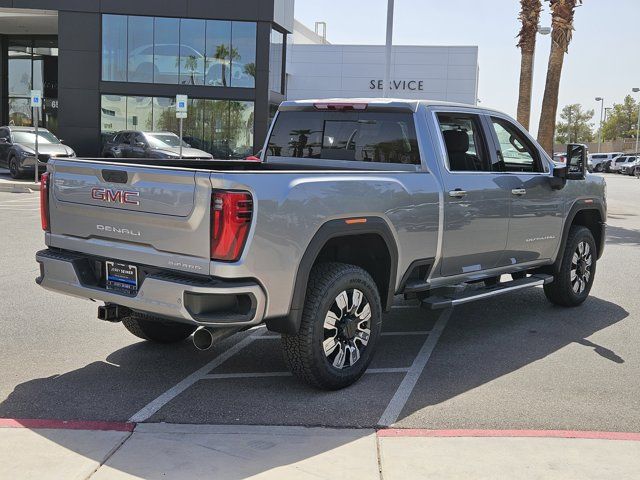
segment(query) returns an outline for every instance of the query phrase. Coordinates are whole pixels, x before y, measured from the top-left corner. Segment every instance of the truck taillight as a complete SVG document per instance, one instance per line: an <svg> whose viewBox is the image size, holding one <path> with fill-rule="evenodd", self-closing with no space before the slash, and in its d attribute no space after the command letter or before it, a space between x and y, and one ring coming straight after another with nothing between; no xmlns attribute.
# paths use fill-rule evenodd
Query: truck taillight
<svg viewBox="0 0 640 480"><path fill-rule="evenodd" d="M250 229L253 211L253 201L250 193L233 191L214 191L212 196L211 215L211 260L226 261L237 261L241 255Z"/></svg>
<svg viewBox="0 0 640 480"><path fill-rule="evenodd" d="M50 176L49 172L46 172L41 175L40 192L40 205L41 221L42 229L47 232L51 231L50 230L49 209L49 196Z"/></svg>

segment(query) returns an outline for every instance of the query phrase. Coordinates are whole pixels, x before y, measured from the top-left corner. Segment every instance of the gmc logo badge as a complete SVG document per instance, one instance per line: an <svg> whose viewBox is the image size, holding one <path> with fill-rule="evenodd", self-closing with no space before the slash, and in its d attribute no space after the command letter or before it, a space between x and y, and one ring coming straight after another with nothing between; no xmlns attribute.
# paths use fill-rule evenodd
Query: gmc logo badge
<svg viewBox="0 0 640 480"><path fill-rule="evenodd" d="M98 187L91 188L91 198L97 200L110 203L117 203L131 205L139 205L139 192L104 188Z"/></svg>

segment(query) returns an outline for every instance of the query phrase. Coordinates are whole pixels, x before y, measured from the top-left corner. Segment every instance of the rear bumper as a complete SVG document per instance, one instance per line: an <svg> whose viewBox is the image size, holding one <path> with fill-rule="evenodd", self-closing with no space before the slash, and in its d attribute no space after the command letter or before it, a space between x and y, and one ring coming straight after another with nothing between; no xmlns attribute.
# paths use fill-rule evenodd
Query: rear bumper
<svg viewBox="0 0 640 480"><path fill-rule="evenodd" d="M219 279L196 279L172 273L156 273L148 275L141 281L137 295L127 295L108 290L98 284L93 276L88 272L89 258L81 254L47 249L36 253L36 259L40 266L40 275L35 282L46 289L77 297L125 306L133 310L168 319L197 326L228 327L257 325L263 321L266 302L266 297L260 285L251 281L230 282Z"/></svg>

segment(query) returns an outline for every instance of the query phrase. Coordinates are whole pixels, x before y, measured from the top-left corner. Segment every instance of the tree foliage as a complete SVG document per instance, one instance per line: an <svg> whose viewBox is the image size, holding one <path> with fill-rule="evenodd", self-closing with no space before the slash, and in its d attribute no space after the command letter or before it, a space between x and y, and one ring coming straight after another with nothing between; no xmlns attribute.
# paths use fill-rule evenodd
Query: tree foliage
<svg viewBox="0 0 640 480"><path fill-rule="evenodd" d="M593 141L594 137L592 120L594 115L594 110L590 110L584 111L581 104L569 104L564 107L560 114L560 120L556 126L556 142L565 144L570 143L584 143Z"/></svg>
<svg viewBox="0 0 640 480"><path fill-rule="evenodd" d="M614 104L606 120L603 125L603 138L606 140L614 140L628 138L635 138L638 118L638 113L639 105L630 94L624 98L623 103L618 104Z"/></svg>

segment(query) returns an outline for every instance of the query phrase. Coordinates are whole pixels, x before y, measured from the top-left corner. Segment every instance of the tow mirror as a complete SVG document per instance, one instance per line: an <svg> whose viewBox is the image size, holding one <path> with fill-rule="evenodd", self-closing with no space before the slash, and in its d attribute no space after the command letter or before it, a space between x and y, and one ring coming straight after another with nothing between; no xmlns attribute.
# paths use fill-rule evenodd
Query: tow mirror
<svg viewBox="0 0 640 480"><path fill-rule="evenodd" d="M588 151L587 146L583 144L569 144L567 147L567 156L566 179L569 180L584 180L586 176Z"/></svg>

